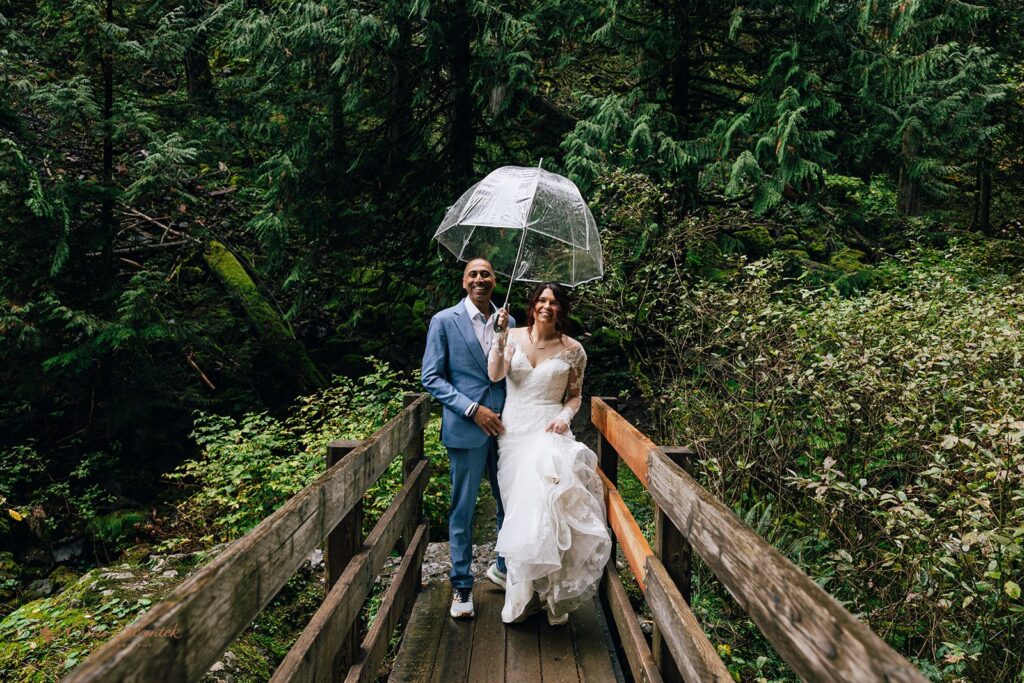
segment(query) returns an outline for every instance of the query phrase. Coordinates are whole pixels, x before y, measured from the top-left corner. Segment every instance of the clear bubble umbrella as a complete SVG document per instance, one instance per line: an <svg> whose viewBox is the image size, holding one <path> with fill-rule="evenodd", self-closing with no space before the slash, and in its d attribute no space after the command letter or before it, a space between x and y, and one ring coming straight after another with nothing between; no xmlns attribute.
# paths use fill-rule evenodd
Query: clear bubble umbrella
<svg viewBox="0 0 1024 683"><path fill-rule="evenodd" d="M510 278L509 293L513 281L538 282L557 282L571 287L603 277L602 253L595 220L575 184L563 176L537 168L506 166L493 171L463 194L448 211L433 237L461 260L487 258L497 272Z"/></svg>

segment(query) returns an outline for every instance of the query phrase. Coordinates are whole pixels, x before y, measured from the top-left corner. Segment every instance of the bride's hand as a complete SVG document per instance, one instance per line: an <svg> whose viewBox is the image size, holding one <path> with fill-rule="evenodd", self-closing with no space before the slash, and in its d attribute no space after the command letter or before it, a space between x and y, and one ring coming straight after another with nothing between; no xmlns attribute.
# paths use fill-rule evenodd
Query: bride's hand
<svg viewBox="0 0 1024 683"><path fill-rule="evenodd" d="M509 318L509 312L504 308L500 308L497 314L496 324L496 328L502 331L502 332L506 332L508 328L507 326Z"/></svg>
<svg viewBox="0 0 1024 683"><path fill-rule="evenodd" d="M544 431L560 434L566 433L569 429L569 425L562 420L557 418L550 421Z"/></svg>

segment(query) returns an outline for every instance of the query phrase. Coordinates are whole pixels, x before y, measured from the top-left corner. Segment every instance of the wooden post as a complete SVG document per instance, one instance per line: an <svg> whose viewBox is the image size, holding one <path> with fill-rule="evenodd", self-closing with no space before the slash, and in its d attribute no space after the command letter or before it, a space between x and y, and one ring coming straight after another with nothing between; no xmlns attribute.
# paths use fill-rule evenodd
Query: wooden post
<svg viewBox="0 0 1024 683"><path fill-rule="evenodd" d="M359 501L326 538L324 553L326 580L325 595L330 592L331 588L339 579L350 561L360 549L362 542L363 505ZM360 648L359 620L357 620L346 637L333 662L330 681L342 681L349 668L358 656ZM327 468L329 469L344 458L362 442L351 440L339 440L329 443L327 453Z"/></svg>
<svg viewBox="0 0 1024 683"><path fill-rule="evenodd" d="M614 448L599 431L598 436L597 453L599 466L611 484L617 487L619 455ZM617 409L619 401L617 397L598 397L603 401L612 409ZM614 534L612 536L612 548L611 557L614 562L616 554L616 548Z"/></svg>
<svg viewBox="0 0 1024 683"><path fill-rule="evenodd" d="M404 450L402 455L403 461L403 480L407 481L418 463L424 456L424 425L421 425ZM401 540L401 551L404 552L408 547L416 528L424 520L422 498L420 499L416 513L407 529L403 532ZM404 395L404 406L406 409L424 394L409 392Z"/></svg>
<svg viewBox="0 0 1024 683"><path fill-rule="evenodd" d="M655 505L655 517L656 531L654 552L665 567L670 577L686 602L690 603L692 591L691 575L692 569L692 551L689 542L659 507ZM660 631L655 624L652 640L652 654L665 683L677 683L683 680L674 660ZM661 449L670 459L692 475L693 469L692 457L693 451L685 447L662 446Z"/></svg>

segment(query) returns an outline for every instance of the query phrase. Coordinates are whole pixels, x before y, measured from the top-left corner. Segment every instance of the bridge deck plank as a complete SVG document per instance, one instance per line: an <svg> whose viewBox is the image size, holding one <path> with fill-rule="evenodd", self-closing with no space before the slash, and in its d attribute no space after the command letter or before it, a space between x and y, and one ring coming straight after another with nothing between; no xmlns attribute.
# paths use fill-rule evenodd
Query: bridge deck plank
<svg viewBox="0 0 1024 683"><path fill-rule="evenodd" d="M423 589L417 600L392 670L391 681L471 681L486 680L492 683L577 683L581 681L614 681L621 678L617 663L612 661L598 602L591 601L573 613L568 626L554 629L548 625L543 614L534 615L522 624L507 626L501 622L500 615L504 596L501 590L486 581L478 581L474 587L475 619L457 622L447 615L451 594L447 582L437 582Z"/></svg>

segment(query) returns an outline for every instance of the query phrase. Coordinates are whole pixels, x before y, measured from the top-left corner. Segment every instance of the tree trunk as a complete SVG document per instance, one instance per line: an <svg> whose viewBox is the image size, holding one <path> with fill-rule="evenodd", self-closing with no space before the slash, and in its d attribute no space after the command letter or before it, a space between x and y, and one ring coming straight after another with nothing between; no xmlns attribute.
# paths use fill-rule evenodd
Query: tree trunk
<svg viewBox="0 0 1024 683"><path fill-rule="evenodd" d="M207 43L207 36L205 30L198 30L190 43L186 48L184 58L184 63L188 96L193 103L202 106L208 106L214 102L214 89L213 78L210 70ZM204 13L204 4L202 0L191 0L187 5L187 15L195 27L202 21Z"/></svg>
<svg viewBox="0 0 1024 683"><path fill-rule="evenodd" d="M449 20L449 43L451 47L452 107L451 114L451 135L450 146L452 158L453 172L460 185L474 176L473 163L475 152L474 106L470 82L471 49L470 18L465 0L455 0Z"/></svg>
<svg viewBox="0 0 1024 683"><path fill-rule="evenodd" d="M113 94L113 55L108 46L102 53L101 64L103 87L103 106L102 161L103 191L100 210L100 224L103 231L102 264L102 278L105 287L109 287L113 281L114 267L113 246L116 230L113 208L114 203L113 170L113 132L112 128ZM108 24L113 24L113 0L105 0L105 19Z"/></svg>
<svg viewBox="0 0 1024 683"><path fill-rule="evenodd" d="M281 365L292 373L291 377L301 389L317 389L327 387L327 382L306 352L285 325L281 317L264 299L243 266L231 252L220 242L211 240L204 254L204 258L211 270L230 293L238 299L251 323L254 331L265 347Z"/></svg>
<svg viewBox="0 0 1024 683"><path fill-rule="evenodd" d="M415 88L409 66L413 58L410 54L410 47L412 39L412 29L409 19L404 12L398 12L394 18L398 34L397 46L392 58L396 71L395 80L391 87L390 108L390 120L387 131L387 148L386 177L397 179L403 175L407 161L418 145L414 139L413 98Z"/></svg>
<svg viewBox="0 0 1024 683"><path fill-rule="evenodd" d="M672 111L676 118L680 133L685 133L688 126L690 91L690 59L689 54L691 38L691 27L689 15L689 2L682 0L677 0L673 7L673 22L678 42L671 66L671 101Z"/></svg>
<svg viewBox="0 0 1024 683"><path fill-rule="evenodd" d="M898 182L898 209L903 215L912 216L920 215L921 210L921 200L919 184L910 177L909 168L917 156L919 147L912 130L908 127L904 130L901 147L902 164L900 170Z"/></svg>

